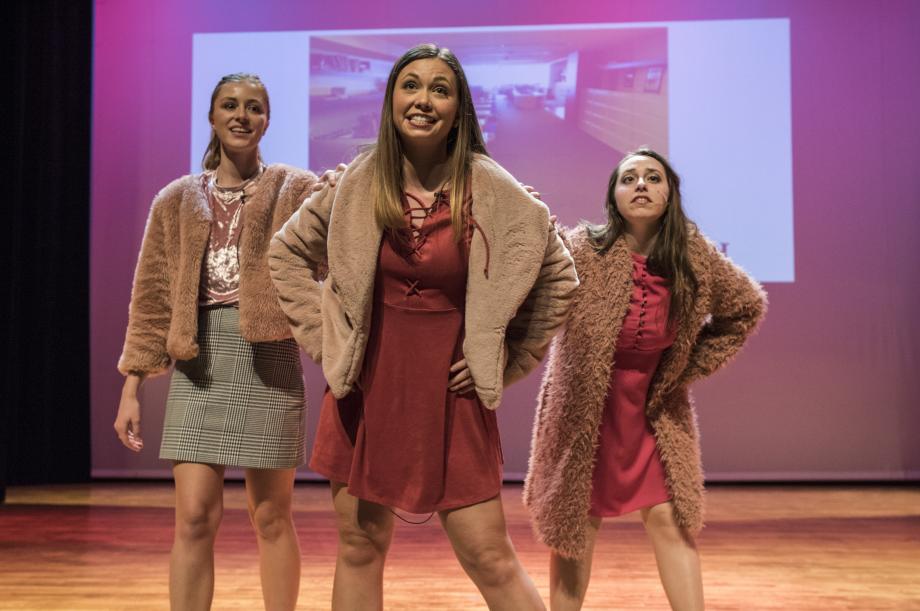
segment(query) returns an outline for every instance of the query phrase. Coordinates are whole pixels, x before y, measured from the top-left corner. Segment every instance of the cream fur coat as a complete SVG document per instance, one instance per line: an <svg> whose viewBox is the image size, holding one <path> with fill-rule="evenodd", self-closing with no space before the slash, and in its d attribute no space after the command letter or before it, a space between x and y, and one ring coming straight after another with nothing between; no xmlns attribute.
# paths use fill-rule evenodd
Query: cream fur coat
<svg viewBox="0 0 920 611"><path fill-rule="evenodd" d="M488 240L488 248L480 231L474 232L470 248L466 296L464 354L481 401L492 410L499 406L503 387L531 371L543 357L553 335L565 320L577 283L573 260L550 221L547 207L527 194L509 174L488 157L476 156L472 167L472 213ZM373 152L355 159L334 189L326 188L309 199L272 240L269 255L271 275L297 340L310 357L321 363L332 393L341 399L351 391L359 375L370 330L375 275L383 229L375 221L370 193L374 166ZM320 270L328 264L328 274L322 282Z"/></svg>
<svg viewBox="0 0 920 611"><path fill-rule="evenodd" d="M568 233L581 283L564 331L554 340L540 393L534 426L530 461L523 498L531 513L536 537L564 556L577 557L584 551L594 463L601 417L604 409L616 344L632 291L631 258L623 237L604 254L598 254L589 243L583 226ZM766 297L761 287L696 231L690 237L689 256L700 286L695 301L680 314L676 341L663 355L648 393L646 411L664 467L678 523L695 535L703 525L703 481L697 424L688 384L712 373L736 354L765 312Z"/></svg>
<svg viewBox="0 0 920 611"><path fill-rule="evenodd" d="M117 368L126 376L129 372L151 375L164 372L173 360L188 360L197 356L198 306L201 267L208 243L212 216L207 196L200 186L200 175L178 178L161 190L152 203L134 277L125 344ZM276 293L268 273L267 252L271 237L310 194L317 178L312 173L281 164L273 164L264 171L256 192L244 205L239 249L240 269L240 333L249 342L272 341L291 337L291 330L278 304Z"/></svg>

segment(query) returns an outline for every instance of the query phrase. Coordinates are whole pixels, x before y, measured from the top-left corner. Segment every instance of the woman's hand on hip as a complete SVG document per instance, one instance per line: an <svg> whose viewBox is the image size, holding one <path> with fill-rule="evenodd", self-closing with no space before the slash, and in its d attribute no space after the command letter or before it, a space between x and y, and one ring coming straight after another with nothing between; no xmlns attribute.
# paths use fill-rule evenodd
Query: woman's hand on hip
<svg viewBox="0 0 920 611"><path fill-rule="evenodd" d="M472 391L475 388L473 379L465 358L454 363L450 368L450 372L451 376L448 385L448 389L452 392L460 394Z"/></svg>

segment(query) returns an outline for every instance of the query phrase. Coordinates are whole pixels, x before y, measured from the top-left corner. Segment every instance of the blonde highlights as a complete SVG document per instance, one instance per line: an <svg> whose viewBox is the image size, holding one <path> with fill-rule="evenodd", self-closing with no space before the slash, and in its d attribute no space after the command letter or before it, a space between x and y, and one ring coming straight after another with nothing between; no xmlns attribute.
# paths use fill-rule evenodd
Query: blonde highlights
<svg viewBox="0 0 920 611"><path fill-rule="evenodd" d="M457 123L449 132L447 144L450 172L450 189L449 200L454 234L459 239L463 234L467 222L465 204L466 190L471 181L473 154L488 155L475 111L468 82L459 61L450 50L431 44L421 44L409 50L395 62L389 75L382 110L377 142L374 148L376 154L372 190L375 218L384 229L398 230L407 226L402 204L402 196L404 184L403 169L404 153L393 115L393 98L398 76L405 67L415 61L425 59L440 59L448 65L454 74L457 82L458 104Z"/></svg>

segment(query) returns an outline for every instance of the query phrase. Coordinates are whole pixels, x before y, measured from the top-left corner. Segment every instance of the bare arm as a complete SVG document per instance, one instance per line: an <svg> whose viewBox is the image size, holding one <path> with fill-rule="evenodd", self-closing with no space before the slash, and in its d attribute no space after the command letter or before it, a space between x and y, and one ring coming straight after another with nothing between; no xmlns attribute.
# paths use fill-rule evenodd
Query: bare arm
<svg viewBox="0 0 920 611"><path fill-rule="evenodd" d="M128 374L124 382L116 418L113 426L120 440L124 446L136 452L140 451L143 447L143 441L141 435L141 411L137 394L144 377L138 374Z"/></svg>

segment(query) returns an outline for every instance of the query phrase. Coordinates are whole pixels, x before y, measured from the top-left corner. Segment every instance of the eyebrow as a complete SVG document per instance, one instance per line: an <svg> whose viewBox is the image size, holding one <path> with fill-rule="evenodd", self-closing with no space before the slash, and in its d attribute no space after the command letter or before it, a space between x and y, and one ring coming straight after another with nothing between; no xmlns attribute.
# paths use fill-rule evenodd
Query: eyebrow
<svg viewBox="0 0 920 611"><path fill-rule="evenodd" d="M238 98L231 96L225 96L219 99L221 102L226 101L230 101L239 102ZM260 104L264 104L263 100L256 98L250 98L244 101L248 102L247 103L251 102L255 102Z"/></svg>
<svg viewBox="0 0 920 611"><path fill-rule="evenodd" d="M450 80L446 76L442 75L438 75L431 79L435 82L439 81L443 81L450 84ZM405 79L410 78L414 78L418 80L422 80L417 73L411 72L413 73L408 73L402 78Z"/></svg>
<svg viewBox="0 0 920 611"><path fill-rule="evenodd" d="M649 173L652 172L660 174L662 173L661 171L655 168L649 168L645 170L645 173ZM633 173L633 174L637 173L637 169L632 168L625 170L621 173L626 174Z"/></svg>

